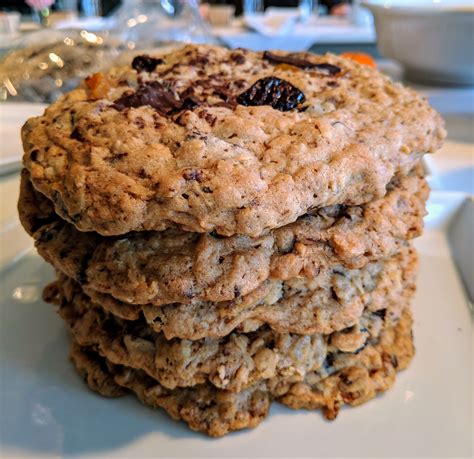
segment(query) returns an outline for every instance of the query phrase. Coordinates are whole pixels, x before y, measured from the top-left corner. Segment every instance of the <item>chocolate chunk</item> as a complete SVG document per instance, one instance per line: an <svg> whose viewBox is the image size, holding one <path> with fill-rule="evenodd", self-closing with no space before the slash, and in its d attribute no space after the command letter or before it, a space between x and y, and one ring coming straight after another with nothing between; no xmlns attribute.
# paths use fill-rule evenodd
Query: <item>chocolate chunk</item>
<svg viewBox="0 0 474 459"><path fill-rule="evenodd" d="M157 66L165 62L162 59L154 58L148 55L142 55L140 56L136 56L133 60L131 65L133 69L138 72L142 72L144 71L148 72L152 72Z"/></svg>
<svg viewBox="0 0 474 459"><path fill-rule="evenodd" d="M241 296L241 292L239 287L238 286L234 286L234 298L239 298Z"/></svg>
<svg viewBox="0 0 474 459"><path fill-rule="evenodd" d="M85 140L79 129L76 126L71 133L69 138L82 142Z"/></svg>
<svg viewBox="0 0 474 459"><path fill-rule="evenodd" d="M159 82L154 81L152 82L140 85L135 93L127 93L123 95L115 101L112 107L119 111L121 111L127 108L135 108L148 105L154 108L162 115L167 115L175 110L180 109L182 104L171 91L166 88Z"/></svg>
<svg viewBox="0 0 474 459"><path fill-rule="evenodd" d="M119 111L129 108L135 108L148 105L157 110L162 115L169 115L184 110L191 110L198 106L204 102L194 95L194 91L191 87L183 91L177 98L174 93L159 82L154 81L140 85L134 93L127 93L123 95L115 101L112 107Z"/></svg>
<svg viewBox="0 0 474 459"><path fill-rule="evenodd" d="M398 364L399 365L397 356L395 354L391 354L390 359L392 366L396 369L398 368Z"/></svg>
<svg viewBox="0 0 474 459"><path fill-rule="evenodd" d="M233 52L232 54L231 52L230 58L235 64L240 65L244 63L245 63L246 59L244 55L238 52Z"/></svg>
<svg viewBox="0 0 474 459"><path fill-rule="evenodd" d="M345 373L341 373L340 372L339 377L344 385L347 386L349 386L353 384L353 382Z"/></svg>
<svg viewBox="0 0 474 459"><path fill-rule="evenodd" d="M383 319L384 321L387 311L386 309L380 309L382 310L375 311L374 314L379 317Z"/></svg>
<svg viewBox="0 0 474 459"><path fill-rule="evenodd" d="M197 107L198 106L203 104L203 101L198 97L194 94L194 89L191 87L189 87L179 95L180 103L181 101L181 107L179 108L186 110L191 110Z"/></svg>
<svg viewBox="0 0 474 459"><path fill-rule="evenodd" d="M247 106L254 106L269 105L278 110L283 111L288 111L299 107L305 101L305 97L304 93L290 83L277 77L272 76L260 79L244 92L237 97L237 102L242 105Z"/></svg>
<svg viewBox="0 0 474 459"><path fill-rule="evenodd" d="M341 72L340 68L334 65L326 63L313 63L305 59L292 55L279 55L266 51L263 54L263 58L268 61L275 64L288 64L306 70L315 69L324 71L331 75L335 75Z"/></svg>

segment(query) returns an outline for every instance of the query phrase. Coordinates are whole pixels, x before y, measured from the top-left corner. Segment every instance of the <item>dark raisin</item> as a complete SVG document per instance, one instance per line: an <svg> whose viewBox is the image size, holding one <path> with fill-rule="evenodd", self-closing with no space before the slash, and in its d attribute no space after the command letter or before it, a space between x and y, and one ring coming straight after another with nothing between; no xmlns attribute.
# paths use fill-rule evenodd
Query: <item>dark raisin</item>
<svg viewBox="0 0 474 459"><path fill-rule="evenodd" d="M142 56L137 56L133 59L132 64L132 68L138 72L144 72L142 71L151 72L155 70L156 66L164 63L163 59L154 58L148 55L140 55Z"/></svg>
<svg viewBox="0 0 474 459"><path fill-rule="evenodd" d="M307 70L313 69L322 70L330 75L335 75L341 72L340 68L334 65L326 63L313 63L306 59L301 58L290 54L288 55L279 55L271 53L272 52L264 51L263 58L268 61L275 64L287 64L292 65L299 68Z"/></svg>
<svg viewBox="0 0 474 459"><path fill-rule="evenodd" d="M277 77L267 77L259 80L248 89L237 97L237 102L242 105L247 106L254 106L269 105L278 110L283 111L288 111L299 107L305 101L305 97L304 93L290 83Z"/></svg>
<svg viewBox="0 0 474 459"><path fill-rule="evenodd" d="M375 311L374 314L379 317L383 319L384 321L386 314L387 310L385 309L380 309L382 310Z"/></svg>
<svg viewBox="0 0 474 459"><path fill-rule="evenodd" d="M202 188L202 191L205 193L212 193L212 190L208 187L206 186Z"/></svg>

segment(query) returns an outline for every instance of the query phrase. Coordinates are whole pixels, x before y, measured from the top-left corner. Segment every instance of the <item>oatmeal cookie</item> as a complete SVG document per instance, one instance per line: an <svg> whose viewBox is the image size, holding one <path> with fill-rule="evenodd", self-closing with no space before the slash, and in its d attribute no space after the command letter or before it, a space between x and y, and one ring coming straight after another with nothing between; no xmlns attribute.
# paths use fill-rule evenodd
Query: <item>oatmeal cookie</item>
<svg viewBox="0 0 474 459"><path fill-rule="evenodd" d="M42 116L29 119L23 127L24 164L30 173L33 185L53 202L57 213L83 231L95 231L106 236L127 234L132 231L178 229L203 233L214 231L225 236L237 234L259 237L272 229L289 224L312 209L340 204L360 205L385 196L387 185L396 174L406 175L423 154L438 150L446 133L441 118L421 97L374 69L334 55L260 53L199 45L189 45L154 60L142 56L141 64L113 69L109 73L93 75L80 87L54 102Z"/></svg>
<svg viewBox="0 0 474 459"><path fill-rule="evenodd" d="M177 339L167 340L163 334L152 330L143 318L133 321L118 318L91 302L87 295L79 293L69 300L59 285L48 287L50 296L52 289L57 289L55 301L59 306L59 313L68 325L74 339L79 345L92 347L110 362L144 371L166 388L188 387L209 382L217 388L238 392L262 380L283 376L290 381L302 381L307 373L319 369L329 354L342 353L358 353L367 345L374 342L385 328L393 327L398 321L405 305L401 305L375 312L365 311L356 324L346 329L327 335L318 334L302 335L287 333L276 333L266 326L246 334L233 332L225 337L216 339L208 338L196 341Z"/></svg>
<svg viewBox="0 0 474 459"><path fill-rule="evenodd" d="M154 408L163 408L175 420L182 419L194 430L213 436L221 436L233 430L255 427L267 416L271 402L275 400L293 408L321 409L327 419L334 419L343 405L357 406L368 401L392 386L395 380L395 373L407 367L414 354L411 312L406 309L400 322L394 327L383 331L377 343L366 347L357 354L343 354L325 362L323 371L308 374L304 382L289 382L282 378L275 378L255 385L238 393L217 389L207 383L188 388L167 389L143 371L111 363L88 347L82 347L74 342L71 352L71 360L91 389L106 396L119 396L123 390L133 391L143 403Z"/></svg>
<svg viewBox="0 0 474 459"><path fill-rule="evenodd" d="M355 325L365 309L372 312L387 310L396 316L399 306L408 303L415 290L417 255L413 249L407 247L398 255L385 261L370 263L360 270L343 270L337 267L332 273L330 282L321 284L315 279L296 278L288 281L267 281L250 294L231 301L218 303L195 301L188 304L177 303L159 306L149 305L137 305L121 302L108 295L81 286L63 275L45 291L45 300L61 305L63 296L70 303L75 296L84 293L95 303L120 318L128 320L138 320L142 314L150 327L156 332L162 332L166 339L179 338L193 340L224 337L234 330L247 334L266 324L277 333L312 334L316 333L329 334Z"/></svg>
<svg viewBox="0 0 474 459"><path fill-rule="evenodd" d="M51 202L31 186L27 172L23 171L19 206L20 216L24 226L33 237L39 254L57 269L89 289L109 294L118 300L135 304L152 304L157 306L176 302L188 303L192 300L218 302L227 301L249 294L267 279L286 280L298 277L311 278L318 277L321 283L330 281L330 271L339 265L346 269L360 269L368 263L396 255L405 245L406 241L421 234L428 188L419 166L410 175L396 178L391 181L387 194L382 198L362 206L335 206L323 208L301 217L294 223L272 231L268 235L254 239L245 236L219 237L215 234L188 233L176 230L132 233L121 237L104 237L94 233L83 233L57 216Z"/></svg>

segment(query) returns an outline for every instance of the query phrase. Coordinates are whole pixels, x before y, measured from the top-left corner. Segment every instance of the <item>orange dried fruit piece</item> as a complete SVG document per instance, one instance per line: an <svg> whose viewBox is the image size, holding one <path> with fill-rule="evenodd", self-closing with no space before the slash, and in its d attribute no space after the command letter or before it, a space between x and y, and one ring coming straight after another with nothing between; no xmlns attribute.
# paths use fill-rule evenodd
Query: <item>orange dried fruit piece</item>
<svg viewBox="0 0 474 459"><path fill-rule="evenodd" d="M341 56L352 60L360 64L366 65L371 67L376 68L376 63L372 56L369 55L365 53L359 52L346 52L341 54Z"/></svg>
<svg viewBox="0 0 474 459"><path fill-rule="evenodd" d="M88 87L90 96L93 99L101 99L106 97L109 91L112 87L111 82L105 74L101 73L96 73L84 79L87 87Z"/></svg>

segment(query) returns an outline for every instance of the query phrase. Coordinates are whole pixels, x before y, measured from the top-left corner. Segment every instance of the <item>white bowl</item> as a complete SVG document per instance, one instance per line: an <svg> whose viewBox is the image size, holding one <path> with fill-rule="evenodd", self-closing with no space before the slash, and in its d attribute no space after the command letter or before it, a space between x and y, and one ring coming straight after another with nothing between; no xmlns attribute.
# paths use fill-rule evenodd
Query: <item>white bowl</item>
<svg viewBox="0 0 474 459"><path fill-rule="evenodd" d="M470 0L459 1L439 0L367 0L362 2L374 15L379 50L384 56L398 61L404 66L407 79L440 84L474 85L474 2Z"/></svg>

